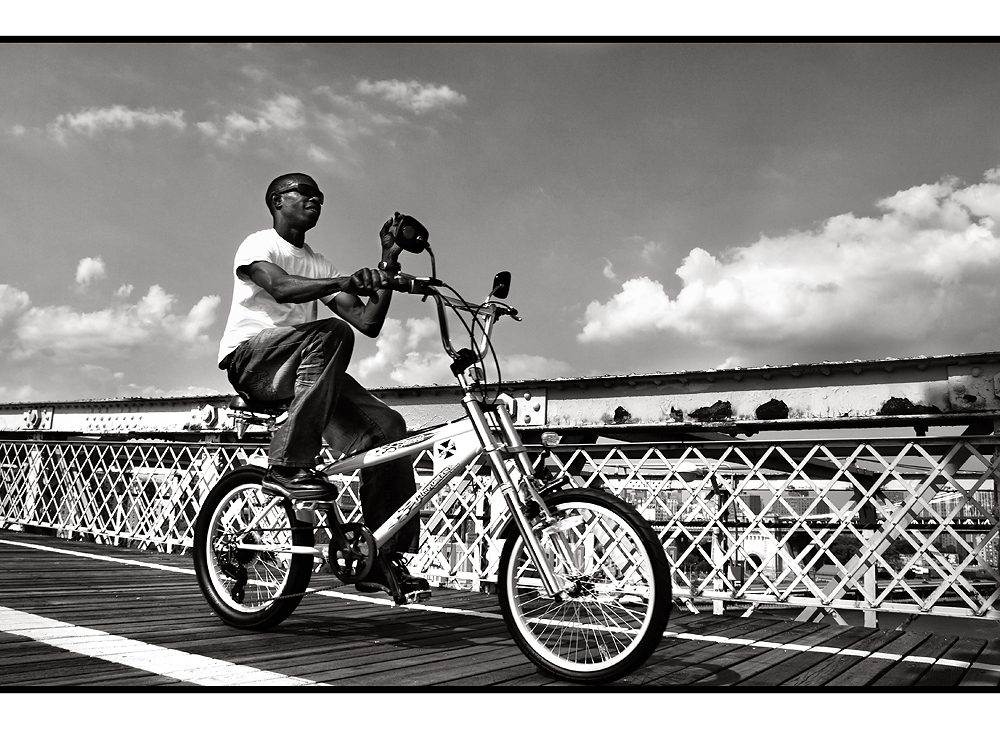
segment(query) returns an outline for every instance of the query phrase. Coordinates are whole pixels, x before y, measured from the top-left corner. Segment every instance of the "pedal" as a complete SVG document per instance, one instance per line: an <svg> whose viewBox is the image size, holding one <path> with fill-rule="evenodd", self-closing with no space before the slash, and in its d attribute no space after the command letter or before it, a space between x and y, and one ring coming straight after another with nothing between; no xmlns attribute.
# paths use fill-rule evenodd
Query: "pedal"
<svg viewBox="0 0 1000 729"><path fill-rule="evenodd" d="M433 593L429 590L418 590L404 594L404 604L414 604L426 602L431 599Z"/></svg>

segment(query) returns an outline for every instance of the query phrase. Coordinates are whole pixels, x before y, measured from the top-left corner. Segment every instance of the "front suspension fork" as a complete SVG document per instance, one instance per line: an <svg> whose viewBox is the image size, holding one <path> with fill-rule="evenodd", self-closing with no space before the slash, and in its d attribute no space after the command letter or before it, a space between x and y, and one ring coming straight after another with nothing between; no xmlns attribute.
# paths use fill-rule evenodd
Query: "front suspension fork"
<svg viewBox="0 0 1000 729"><path fill-rule="evenodd" d="M551 523L552 515L529 481L532 465L508 411L503 403L497 403L494 412L504 436L505 444L498 443L481 410L478 401L467 395L471 405L468 409L479 431L493 470L500 482L500 488L513 519L524 539L528 553L539 573L544 589L548 596L553 597L564 594L567 588L553 570L539 539L524 509L530 502L534 502L540 510L540 518L546 523ZM516 458L522 475L524 497L523 501L504 461L504 451ZM559 531L551 530L549 536L553 547L567 564L571 564L569 548Z"/></svg>

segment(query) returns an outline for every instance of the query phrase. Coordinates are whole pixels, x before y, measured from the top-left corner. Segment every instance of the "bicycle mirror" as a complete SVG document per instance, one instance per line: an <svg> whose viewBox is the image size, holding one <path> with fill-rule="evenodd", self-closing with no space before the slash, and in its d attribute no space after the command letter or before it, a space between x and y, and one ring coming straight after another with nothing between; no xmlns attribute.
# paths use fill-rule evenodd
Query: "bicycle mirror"
<svg viewBox="0 0 1000 729"><path fill-rule="evenodd" d="M508 296L511 282L511 273L508 271L503 271L496 274L493 282L493 286L491 296L498 299L504 299Z"/></svg>

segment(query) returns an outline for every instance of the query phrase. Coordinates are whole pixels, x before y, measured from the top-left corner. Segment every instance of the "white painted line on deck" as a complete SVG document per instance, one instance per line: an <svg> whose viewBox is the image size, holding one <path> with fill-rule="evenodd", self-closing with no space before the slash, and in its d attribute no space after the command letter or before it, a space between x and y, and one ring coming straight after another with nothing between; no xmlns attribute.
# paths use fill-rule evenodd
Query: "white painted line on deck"
<svg viewBox="0 0 1000 729"><path fill-rule="evenodd" d="M132 560L64 549L29 543L0 539L0 544L4 544L79 557L83 557L100 561L104 561L135 566L139 566L166 571L185 574L195 574L193 569L182 568L136 560Z"/></svg>
<svg viewBox="0 0 1000 729"><path fill-rule="evenodd" d="M962 661L942 658L937 660L937 665L947 666L948 667L969 668L972 664L968 661Z"/></svg>
<svg viewBox="0 0 1000 729"><path fill-rule="evenodd" d="M664 632L664 637L769 649L779 649L821 653L866 659L875 658L897 662L901 661L953 667L978 669L993 672L1000 672L1000 665L916 656L904 656L900 654L868 651L846 648L841 649L827 646L809 646L791 643L785 644L741 638L731 638L723 636L695 634L686 632L680 633L668 630ZM317 588L309 593L340 599L399 608L502 620L502 614L420 604L397 606L392 600ZM0 539L0 544L22 547L133 566L138 566L191 575L196 574L193 569L176 567L143 561L113 557L10 540ZM255 683L253 685L293 685L289 684ZM63 639L68 641L74 635L71 630ZM150 650L168 650L149 645ZM77 628L68 624L61 624L70 629ZM282 680L263 678L260 681ZM11 632L1 626L0 631ZM228 685L215 683L206 685ZM305 679L290 679L300 681ZM90 629L78 628L85 631Z"/></svg>
<svg viewBox="0 0 1000 729"><path fill-rule="evenodd" d="M6 607L0 606L0 632L17 635L80 655L91 657L202 686L227 687L252 685L296 687L326 685L314 681L158 646L92 629L78 626Z"/></svg>
<svg viewBox="0 0 1000 729"><path fill-rule="evenodd" d="M971 668L989 671L994 672L1000 672L1000 665L990 664L984 663L974 662L971 664Z"/></svg>
<svg viewBox="0 0 1000 729"><path fill-rule="evenodd" d="M809 653L810 652L833 654L840 653L842 650L834 647L824 646L812 646L806 649Z"/></svg>
<svg viewBox="0 0 1000 729"><path fill-rule="evenodd" d="M766 641L756 641L750 644L751 647L760 648L777 649L783 647L783 644Z"/></svg>
<svg viewBox="0 0 1000 729"><path fill-rule="evenodd" d="M845 648L839 651L839 655L866 658L873 654L869 651Z"/></svg>
<svg viewBox="0 0 1000 729"><path fill-rule="evenodd" d="M438 606L419 604L396 606L392 600L381 598L373 598L361 595L340 592L333 590L317 590L309 593L347 600L385 605L391 607L400 607L412 610L418 610L448 614L459 614L483 618L503 620L503 615L496 613L482 612L459 608L451 608Z"/></svg>

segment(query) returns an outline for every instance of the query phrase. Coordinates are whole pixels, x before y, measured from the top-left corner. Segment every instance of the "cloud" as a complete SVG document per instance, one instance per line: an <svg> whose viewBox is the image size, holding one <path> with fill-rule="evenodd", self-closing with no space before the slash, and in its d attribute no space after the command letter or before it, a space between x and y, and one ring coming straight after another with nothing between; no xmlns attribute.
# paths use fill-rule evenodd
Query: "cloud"
<svg viewBox="0 0 1000 729"><path fill-rule="evenodd" d="M995 349L1000 340L994 322L998 298L995 282L1000 272L1000 172L991 169L982 183L964 187L952 178L903 190L878 202L883 214L877 217L835 216L811 231L792 231L777 237L763 236L751 246L734 248L717 257L698 247L690 251L676 272L682 286L673 298L661 282L643 276L624 281L619 292L606 301L592 301L587 307L578 340L584 343L617 342L670 335L733 352L729 364L773 362L775 358L839 359Z"/></svg>
<svg viewBox="0 0 1000 729"><path fill-rule="evenodd" d="M141 126L156 128L167 127L180 131L186 128L183 110L159 110L152 107L145 109L131 109L122 105L116 105L111 107L93 108L70 114L61 114L47 128L49 135L61 144L66 144L70 136L74 134L92 137L104 131L130 131Z"/></svg>
<svg viewBox="0 0 1000 729"><path fill-rule="evenodd" d="M302 129L306 124L303 102L299 98L286 94L280 94L271 99L263 102L248 116L239 112L231 112L220 120L201 122L195 124L202 134L224 146L246 142L248 137L271 133L286 135L290 132Z"/></svg>
<svg viewBox="0 0 1000 729"><path fill-rule="evenodd" d="M430 318L409 319L405 322L390 317L385 320L382 330L376 341L376 353L361 360L358 364L359 375L368 387L380 384L410 385L423 384L447 384L454 379L450 371L450 358L440 350L440 344L436 350L430 346L438 335L438 323Z"/></svg>
<svg viewBox="0 0 1000 729"><path fill-rule="evenodd" d="M538 355L526 354L515 354L507 356L500 355L501 370L504 380L544 379L569 376L572 372L573 368L566 362Z"/></svg>
<svg viewBox="0 0 1000 729"><path fill-rule="evenodd" d="M247 64L241 68L241 72L252 80L257 83L261 83L271 77L270 76L269 72L264 69Z"/></svg>
<svg viewBox="0 0 1000 729"><path fill-rule="evenodd" d="M353 141L371 134L372 113L361 103L335 94L327 87L321 87L313 92L314 103L307 104L297 96L283 93L258 103L255 107L239 109L195 125L204 138L224 148L236 150L249 143L276 145L296 154L304 154L312 162L323 164L338 162L338 170L354 163Z"/></svg>
<svg viewBox="0 0 1000 729"><path fill-rule="evenodd" d="M93 280L106 278L105 264L100 256L93 258L85 258L80 260L77 267L75 279L78 285L83 288L90 284Z"/></svg>
<svg viewBox="0 0 1000 729"><path fill-rule="evenodd" d="M5 284L0 284L0 327L4 326L6 322L16 318L30 307L30 298L28 294L9 285Z"/></svg>
<svg viewBox="0 0 1000 729"><path fill-rule="evenodd" d="M429 318L409 319L405 322L387 317L380 335L375 341L376 353L359 361L358 370L361 379L366 386L372 387L398 385L402 386L440 384L452 384L455 378L450 369L451 359L442 351L437 320ZM537 379L570 375L572 368L565 362L536 355L519 354L506 355L500 354L501 373L505 380ZM492 359L487 358L488 371L492 372Z"/></svg>
<svg viewBox="0 0 1000 729"><path fill-rule="evenodd" d="M150 286L145 295L133 303L124 300L131 294L132 285L120 285L107 306L93 311L81 311L66 305L33 306L27 293L0 283L0 370L5 374L0 389L0 401L104 397L163 396L218 393L219 387L187 386L191 376L200 371L200 362L213 362L218 342L207 333L214 323L221 300L219 296L204 296L187 311L178 310L176 297L157 285ZM104 270L98 259L83 259L77 277L83 283Z"/></svg>
<svg viewBox="0 0 1000 729"><path fill-rule="evenodd" d="M191 129L203 139L227 149L237 150L249 143L278 145L286 151L301 151L313 162L355 165L353 143L356 139L373 135L378 131L389 145L396 142L388 133L394 128L427 131L402 113L395 115L372 109L370 103L373 97L385 100L406 111L418 114L466 104L466 97L446 86L394 79L390 81L360 81L351 92L339 93L329 86L316 87L307 92L307 101L288 86L272 96L246 100L192 124ZM67 145L72 137L94 137L109 131L125 132L141 128L167 128L182 132L190 128L183 109L170 110L154 108L133 109L121 104L61 114L42 130L33 127L32 132L46 134L61 145ZM257 66L246 64L239 70L260 86L278 87L279 81ZM6 127L7 134L23 136L27 129L19 124Z"/></svg>
<svg viewBox="0 0 1000 729"><path fill-rule="evenodd" d="M37 401L42 399L40 393L31 385L26 385L10 387L0 385L0 402L8 403Z"/></svg>
<svg viewBox="0 0 1000 729"><path fill-rule="evenodd" d="M646 241L643 245L640 255L643 262L648 265L652 265L663 251L663 244L655 241Z"/></svg>
<svg viewBox="0 0 1000 729"><path fill-rule="evenodd" d="M602 274L606 279L613 281L617 281L617 277L614 270L613 265L611 261L605 258L605 265L603 269Z"/></svg>
<svg viewBox="0 0 1000 729"><path fill-rule="evenodd" d="M145 346L177 346L205 344L209 341L205 331L213 322L220 300L218 296L204 296L186 315L173 312L175 297L166 293L159 285L155 285L135 304L119 304L99 311L81 312L64 305L33 307L22 312L13 328L14 358L22 361L40 358L64 363L71 362L94 364L90 360L114 361L128 356L136 349Z"/></svg>
<svg viewBox="0 0 1000 729"><path fill-rule="evenodd" d="M439 109L464 105L467 101L466 97L445 85L424 84L415 80L403 81L396 79L371 82L365 78L356 84L356 90L359 94L378 96L400 107L418 114Z"/></svg>

